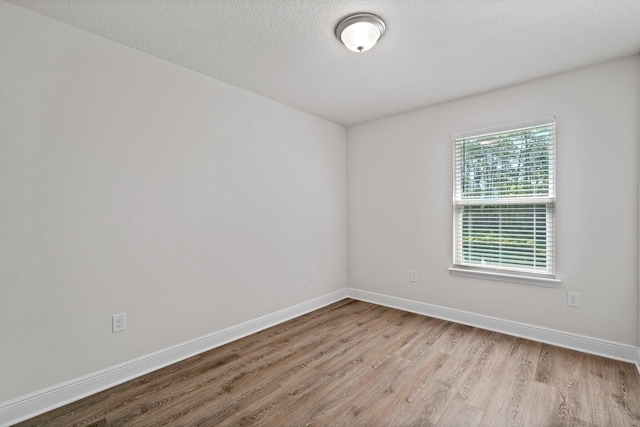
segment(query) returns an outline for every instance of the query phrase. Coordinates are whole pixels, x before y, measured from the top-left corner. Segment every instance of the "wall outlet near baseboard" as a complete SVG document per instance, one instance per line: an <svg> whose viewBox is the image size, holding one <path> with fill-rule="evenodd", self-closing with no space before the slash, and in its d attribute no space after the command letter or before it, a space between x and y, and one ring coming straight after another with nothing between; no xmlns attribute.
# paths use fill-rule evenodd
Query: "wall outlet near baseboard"
<svg viewBox="0 0 640 427"><path fill-rule="evenodd" d="M315 279L315 271L314 269L310 269L309 272L309 281L314 281Z"/></svg>
<svg viewBox="0 0 640 427"><path fill-rule="evenodd" d="M417 282L418 280L417 271L410 271L410 281L413 282Z"/></svg>
<svg viewBox="0 0 640 427"><path fill-rule="evenodd" d="M568 292L567 295L567 305L570 307L580 307L580 294L577 292Z"/></svg>
<svg viewBox="0 0 640 427"><path fill-rule="evenodd" d="M112 333L115 333L125 331L127 327L126 324L126 313L119 313L121 314L112 315Z"/></svg>

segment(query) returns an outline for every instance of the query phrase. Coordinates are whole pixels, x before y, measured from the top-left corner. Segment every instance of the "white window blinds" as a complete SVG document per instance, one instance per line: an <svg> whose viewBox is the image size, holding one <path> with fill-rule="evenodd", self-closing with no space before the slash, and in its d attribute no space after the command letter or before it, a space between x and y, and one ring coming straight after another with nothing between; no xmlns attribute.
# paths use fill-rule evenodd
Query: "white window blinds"
<svg viewBox="0 0 640 427"><path fill-rule="evenodd" d="M555 269L555 120L548 119L522 125L510 130L454 136L454 266L466 268L493 269L554 276Z"/></svg>

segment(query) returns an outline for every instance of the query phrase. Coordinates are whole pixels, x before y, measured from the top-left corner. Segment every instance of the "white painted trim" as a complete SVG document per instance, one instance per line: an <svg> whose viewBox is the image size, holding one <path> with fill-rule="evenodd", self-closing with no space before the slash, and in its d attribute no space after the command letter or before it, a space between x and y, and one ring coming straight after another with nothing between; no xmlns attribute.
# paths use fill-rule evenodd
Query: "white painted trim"
<svg viewBox="0 0 640 427"><path fill-rule="evenodd" d="M249 335L281 323L346 298L348 289L345 288L302 303L187 342L78 378L0 404L0 427L6 427L125 382L140 376Z"/></svg>
<svg viewBox="0 0 640 427"><path fill-rule="evenodd" d="M0 427L6 427L83 398L148 373L278 324L341 300L347 297L393 308L533 340L627 362L634 363L640 372L640 348L628 345L536 326L400 298L352 288L346 288L296 305L167 349L60 384L0 404Z"/></svg>
<svg viewBox="0 0 640 427"><path fill-rule="evenodd" d="M561 280L554 278L539 277L505 273L468 269L454 267L450 267L449 270L450 274L458 276L493 280L540 286L549 287L557 287L561 282Z"/></svg>
<svg viewBox="0 0 640 427"><path fill-rule="evenodd" d="M451 135L451 139L454 140L462 138L486 136L486 135L503 132L522 129L530 127L556 123L556 115L552 115L547 117L543 117L536 119L529 120L489 127L476 130L472 130L455 133Z"/></svg>
<svg viewBox="0 0 640 427"><path fill-rule="evenodd" d="M532 340L618 360L638 364L640 361L640 350L634 346L537 326L468 312L405 299L357 289L349 288L346 294L351 298L428 316L489 330Z"/></svg>

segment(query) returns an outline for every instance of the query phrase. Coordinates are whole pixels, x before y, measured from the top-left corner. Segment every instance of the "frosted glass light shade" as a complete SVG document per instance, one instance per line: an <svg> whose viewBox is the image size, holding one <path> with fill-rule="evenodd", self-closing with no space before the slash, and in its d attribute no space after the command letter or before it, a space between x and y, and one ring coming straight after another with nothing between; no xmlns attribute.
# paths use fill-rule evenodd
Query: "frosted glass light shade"
<svg viewBox="0 0 640 427"><path fill-rule="evenodd" d="M350 16L341 21L336 28L336 36L349 50L360 53L371 49L377 42L384 33L385 29L385 23L376 15L365 13Z"/></svg>

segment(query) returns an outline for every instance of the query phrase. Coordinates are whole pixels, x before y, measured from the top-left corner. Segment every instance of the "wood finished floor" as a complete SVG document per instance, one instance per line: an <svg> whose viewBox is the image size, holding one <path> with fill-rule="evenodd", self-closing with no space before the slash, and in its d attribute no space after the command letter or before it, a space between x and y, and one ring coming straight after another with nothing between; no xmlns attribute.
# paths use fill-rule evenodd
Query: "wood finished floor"
<svg viewBox="0 0 640 427"><path fill-rule="evenodd" d="M354 300L347 299L131 381L19 424L23 426L308 426L640 426L640 378L634 365Z"/></svg>

